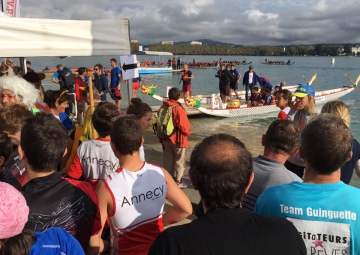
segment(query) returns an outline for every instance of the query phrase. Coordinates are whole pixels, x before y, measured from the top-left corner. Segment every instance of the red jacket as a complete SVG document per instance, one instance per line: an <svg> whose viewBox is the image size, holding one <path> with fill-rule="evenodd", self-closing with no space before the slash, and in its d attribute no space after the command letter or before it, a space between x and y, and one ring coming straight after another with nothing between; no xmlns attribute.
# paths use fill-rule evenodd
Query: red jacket
<svg viewBox="0 0 360 255"><path fill-rule="evenodd" d="M190 134L190 123L185 110L179 102L175 100L168 100L163 102L163 105L169 105L167 106L177 105L179 106L173 107L173 123L177 131L172 134L169 138L174 145L179 145L180 148L185 148L189 147L188 138Z"/></svg>
<svg viewBox="0 0 360 255"><path fill-rule="evenodd" d="M75 77L75 88L76 100L78 101L85 100L84 94L83 90L80 89L80 87L84 87L83 88L87 87L87 85L85 81L80 77Z"/></svg>

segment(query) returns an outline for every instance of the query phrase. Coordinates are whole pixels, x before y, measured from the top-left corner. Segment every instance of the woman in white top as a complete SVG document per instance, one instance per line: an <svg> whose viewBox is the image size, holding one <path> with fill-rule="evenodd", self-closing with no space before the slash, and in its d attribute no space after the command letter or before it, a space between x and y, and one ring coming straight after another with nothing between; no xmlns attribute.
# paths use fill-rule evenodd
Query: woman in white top
<svg viewBox="0 0 360 255"><path fill-rule="evenodd" d="M143 131L147 130L151 125L152 127L152 110L150 106L142 101L140 98L132 98L131 100L131 104L127 110L126 114L129 115L135 115L139 122L142 130ZM140 157L144 162L145 160L144 149L142 145L140 148Z"/></svg>

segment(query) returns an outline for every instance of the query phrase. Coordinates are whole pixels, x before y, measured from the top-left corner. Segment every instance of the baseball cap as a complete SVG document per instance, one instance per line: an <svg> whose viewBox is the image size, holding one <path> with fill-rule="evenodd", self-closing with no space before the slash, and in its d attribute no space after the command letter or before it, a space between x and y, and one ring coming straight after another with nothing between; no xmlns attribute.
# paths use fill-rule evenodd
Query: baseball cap
<svg viewBox="0 0 360 255"><path fill-rule="evenodd" d="M302 98L308 95L315 96L315 92L314 88L310 85L306 84L301 84L296 90L293 94L293 96Z"/></svg>
<svg viewBox="0 0 360 255"><path fill-rule="evenodd" d="M4 182L0 182L0 239L6 239L15 236L19 234L23 231L25 224L28 220L29 211L29 207L27 206L26 201L22 194L12 186Z"/></svg>
<svg viewBox="0 0 360 255"><path fill-rule="evenodd" d="M253 69L253 66L251 65L250 64L249 69Z"/></svg>

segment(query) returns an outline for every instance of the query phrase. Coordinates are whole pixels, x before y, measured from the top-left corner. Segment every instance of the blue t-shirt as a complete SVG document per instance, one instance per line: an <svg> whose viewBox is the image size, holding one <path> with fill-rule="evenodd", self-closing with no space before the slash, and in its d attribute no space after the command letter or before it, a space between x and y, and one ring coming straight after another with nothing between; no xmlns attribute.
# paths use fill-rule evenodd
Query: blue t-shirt
<svg viewBox="0 0 360 255"><path fill-rule="evenodd" d="M232 70L230 70L234 75L235 76L234 79L231 80L231 83L236 83L236 82L238 78L239 71L236 69Z"/></svg>
<svg viewBox="0 0 360 255"><path fill-rule="evenodd" d="M120 74L120 75L122 74L121 70L117 67L114 67L111 71L111 78L110 87L112 87L110 88L117 87L119 83L119 79L118 75Z"/></svg>
<svg viewBox="0 0 360 255"><path fill-rule="evenodd" d="M56 72L54 72L53 77L54 78L59 79L59 75L58 71ZM68 69L70 73L74 72L70 69ZM63 71L63 69L59 70L62 71Z"/></svg>
<svg viewBox="0 0 360 255"><path fill-rule="evenodd" d="M268 94L269 95L267 95L264 97L264 101L263 105L271 105L273 100L272 96Z"/></svg>
<svg viewBox="0 0 360 255"><path fill-rule="evenodd" d="M254 212L259 214L283 217L292 222L299 232L303 239L307 248L307 254L360 254L360 205L359 201L360 193L360 189L347 185L340 181L335 183L325 184L316 184L295 182L271 187L263 192L257 201Z"/></svg>
<svg viewBox="0 0 360 255"><path fill-rule="evenodd" d="M36 242L32 246L30 251L30 255L83 255L85 254L79 242L66 231L61 228L53 227L55 228L50 228L43 232L35 232L37 238Z"/></svg>

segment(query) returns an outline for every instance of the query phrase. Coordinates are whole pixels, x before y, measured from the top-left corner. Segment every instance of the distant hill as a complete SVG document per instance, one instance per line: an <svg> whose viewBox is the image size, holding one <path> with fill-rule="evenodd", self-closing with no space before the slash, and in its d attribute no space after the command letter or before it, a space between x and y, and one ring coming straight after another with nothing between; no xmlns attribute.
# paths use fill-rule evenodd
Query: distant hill
<svg viewBox="0 0 360 255"><path fill-rule="evenodd" d="M197 41L201 42L205 45L232 45L234 44L226 43L222 42L208 39L196 39L198 40L194 40L192 41ZM190 44L191 41L182 41L180 42L174 42L174 44Z"/></svg>

